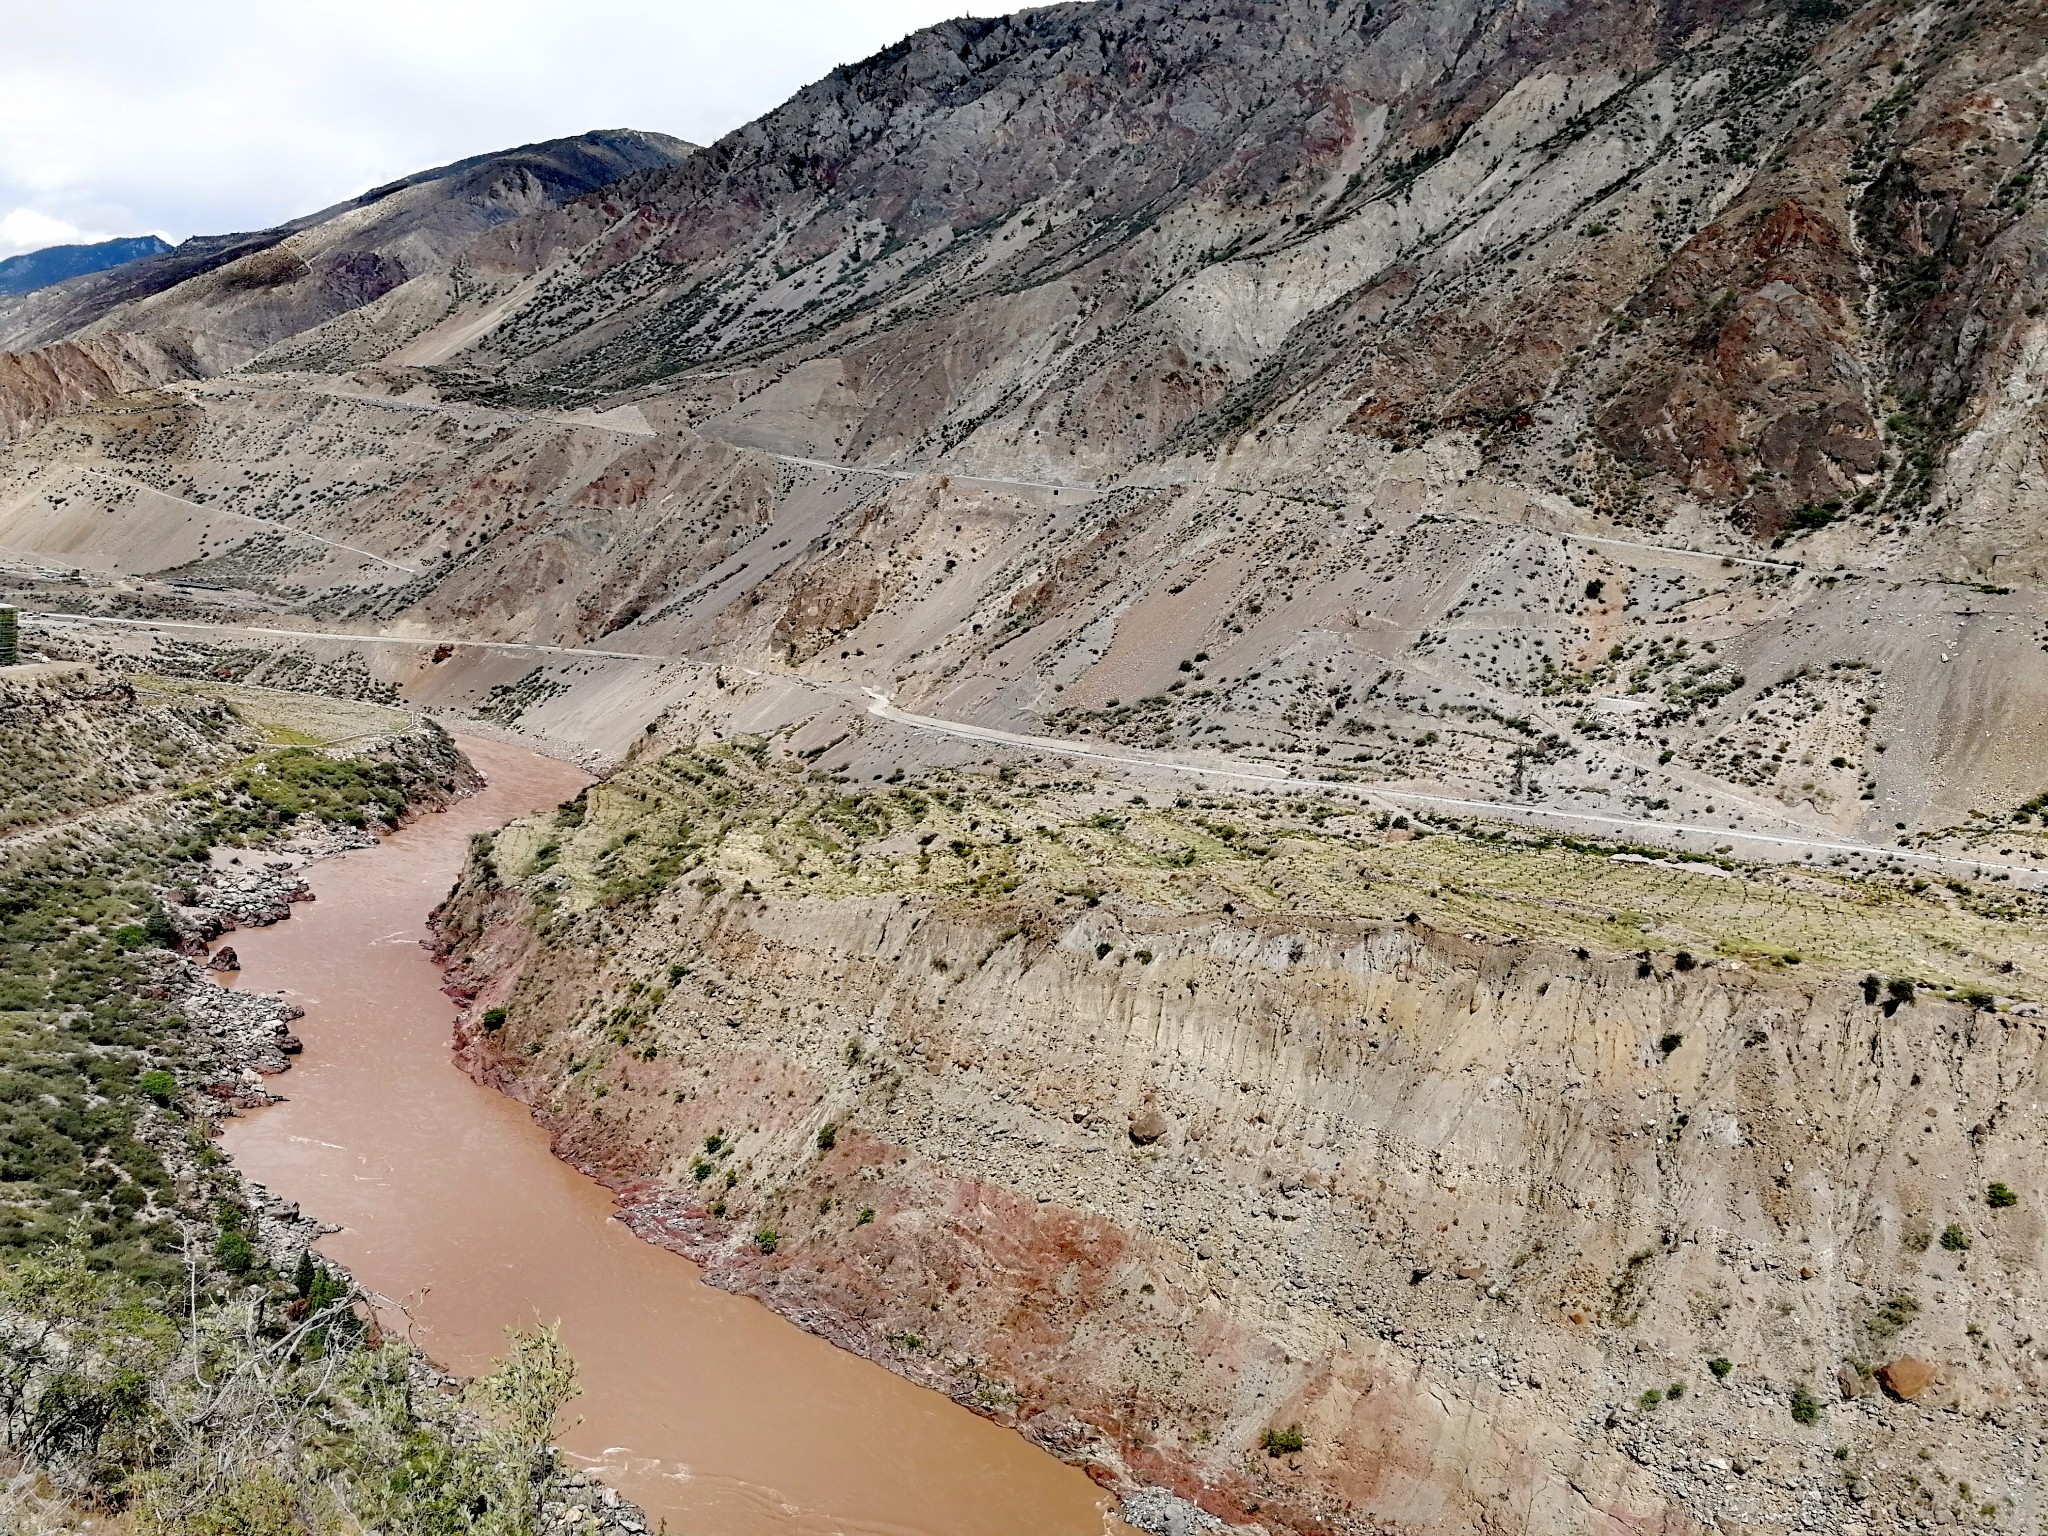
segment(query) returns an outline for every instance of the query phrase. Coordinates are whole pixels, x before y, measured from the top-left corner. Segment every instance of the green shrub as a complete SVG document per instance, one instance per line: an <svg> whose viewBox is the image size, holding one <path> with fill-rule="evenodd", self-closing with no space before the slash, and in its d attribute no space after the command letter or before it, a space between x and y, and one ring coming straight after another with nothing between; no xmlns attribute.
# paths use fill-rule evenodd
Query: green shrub
<svg viewBox="0 0 2048 1536"><path fill-rule="evenodd" d="M503 1007L492 1007L485 1011L481 1019L482 1028L488 1032L495 1032L504 1026L508 1018L508 1010Z"/></svg>
<svg viewBox="0 0 2048 1536"><path fill-rule="evenodd" d="M754 1234L753 1243L762 1254L774 1254L779 1242L779 1235L772 1229L762 1228Z"/></svg>
<svg viewBox="0 0 2048 1536"><path fill-rule="evenodd" d="M247 1235L238 1229L231 1228L222 1231L216 1240L214 1254L217 1262L230 1273L239 1274L248 1272L256 1263L256 1250Z"/></svg>
<svg viewBox="0 0 2048 1536"><path fill-rule="evenodd" d="M177 1088L176 1079L168 1070L153 1069L142 1074L137 1081L139 1091L161 1106L168 1106L176 1094Z"/></svg>
<svg viewBox="0 0 2048 1536"><path fill-rule="evenodd" d="M865 1207L860 1211L856 1221L856 1226L863 1226L871 1223L875 1220L876 1212L873 1207Z"/></svg>
<svg viewBox="0 0 2048 1536"><path fill-rule="evenodd" d="M2010 1208L2018 1204L2019 1198L2016 1192L2003 1182L1992 1182L1987 1189L1986 1199L1989 1206L1994 1209Z"/></svg>
<svg viewBox="0 0 2048 1536"><path fill-rule="evenodd" d="M1789 1394L1789 1412L1795 1422L1804 1425L1816 1424L1821 1416L1821 1405L1804 1383L1794 1385Z"/></svg>
<svg viewBox="0 0 2048 1536"><path fill-rule="evenodd" d="M1866 1330L1875 1340L1882 1342L1904 1329L1918 1314L1920 1307L1917 1297L1910 1293L1901 1292L1893 1295L1875 1309L1865 1325ZM1918 1247L1922 1252L1927 1245L1923 1240Z"/></svg>
<svg viewBox="0 0 2048 1536"><path fill-rule="evenodd" d="M821 1151L830 1151L836 1146L837 1128L835 1124L828 1123L819 1129L815 1138L817 1148Z"/></svg>
<svg viewBox="0 0 2048 1536"><path fill-rule="evenodd" d="M1647 1409L1653 1409L1662 1403L1664 1395L1660 1389L1651 1388L1641 1393L1638 1402L1640 1407Z"/></svg>
<svg viewBox="0 0 2048 1536"><path fill-rule="evenodd" d="M1959 1224L1951 1223L1942 1232L1939 1241L1944 1250L1955 1252L1967 1251L1972 1245L1971 1235Z"/></svg>
<svg viewBox="0 0 2048 1536"><path fill-rule="evenodd" d="M1300 1452L1306 1443L1300 1424L1296 1423L1283 1428L1268 1427L1261 1433L1260 1445L1271 1458Z"/></svg>
<svg viewBox="0 0 2048 1536"><path fill-rule="evenodd" d="M1731 1374L1734 1367L1732 1362L1724 1357L1716 1357L1706 1362L1710 1373L1718 1380L1724 1380Z"/></svg>

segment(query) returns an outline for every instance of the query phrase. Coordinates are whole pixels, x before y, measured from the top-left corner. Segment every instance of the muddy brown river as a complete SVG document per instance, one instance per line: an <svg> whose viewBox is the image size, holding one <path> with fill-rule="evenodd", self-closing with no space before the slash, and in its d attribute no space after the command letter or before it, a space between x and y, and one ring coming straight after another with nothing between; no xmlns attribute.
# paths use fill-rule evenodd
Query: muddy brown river
<svg viewBox="0 0 2048 1536"><path fill-rule="evenodd" d="M315 865L308 876L317 899L274 928L235 933L243 989L285 992L305 1008L298 1065L271 1085L289 1100L230 1123L224 1147L250 1176L341 1230L318 1245L371 1289L405 1305L415 1342L450 1370L473 1375L501 1348L506 1326L558 1320L582 1374L564 1447L679 1536L1096 1536L1121 1526L1087 1477L948 1400L803 1332L754 1302L701 1285L695 1265L637 1240L614 1219L608 1192L555 1158L523 1107L461 1074L450 1058L453 1006L423 942L425 916L456 879L471 834L563 801L586 780L576 769L500 743L463 741L489 788L366 849Z"/></svg>

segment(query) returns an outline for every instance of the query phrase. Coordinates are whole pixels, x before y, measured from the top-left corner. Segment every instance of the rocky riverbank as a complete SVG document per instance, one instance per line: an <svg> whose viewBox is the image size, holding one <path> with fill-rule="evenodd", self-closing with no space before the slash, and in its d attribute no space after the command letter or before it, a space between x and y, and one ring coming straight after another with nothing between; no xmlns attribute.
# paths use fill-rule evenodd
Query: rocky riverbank
<svg viewBox="0 0 2048 1536"><path fill-rule="evenodd" d="M573 1526L629 1536L639 1516L552 1462L544 1431L568 1373L548 1335L512 1341L545 1366L535 1390L502 1382L458 1404L422 1358L384 1339L346 1276L308 1251L324 1227L294 1204L242 1177L213 1141L222 1117L270 1099L265 1083L299 1048L289 1029L301 1010L281 996L222 986L213 978L236 963L221 935L284 920L310 896L303 873L310 860L375 842L375 833L464 792L476 777L440 727L384 710L397 728L335 750L263 746L260 725L214 699L160 706L127 689L54 702L63 740L85 742L119 768L82 812L40 822L0 846L11 942L0 948L0 1072L16 1089L0 1099L10 1198L0 1209L0 1364L12 1385L0 1441L12 1475L0 1490L0 1528L65 1529L106 1518L162 1530L326 1529L337 1496L372 1524L395 1529L394 1491L459 1499L469 1512L531 1504L518 1526L570 1529L568 1509L592 1506ZM0 777L17 786L51 770L47 746L19 737L0 749ZM320 700L284 701L305 723L319 725ZM126 766L147 757L163 782L137 782ZM504 1392L521 1393L514 1426Z"/></svg>

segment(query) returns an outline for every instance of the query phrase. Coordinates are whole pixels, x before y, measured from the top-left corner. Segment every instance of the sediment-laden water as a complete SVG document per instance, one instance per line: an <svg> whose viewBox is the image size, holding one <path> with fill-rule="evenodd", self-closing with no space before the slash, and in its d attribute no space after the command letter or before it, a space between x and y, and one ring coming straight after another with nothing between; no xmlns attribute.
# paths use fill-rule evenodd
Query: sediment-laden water
<svg viewBox="0 0 2048 1536"><path fill-rule="evenodd" d="M289 1101L230 1124L225 1148L250 1176L342 1230L319 1245L373 1290L403 1306L415 1342L451 1370L474 1373L501 1347L505 1327L558 1318L583 1375L565 1444L677 1536L1099 1536L1109 1519L1104 1498L1085 1476L945 1398L810 1336L753 1302L702 1285L689 1262L636 1240L614 1219L606 1190L553 1157L524 1107L467 1078L451 1061L452 1006L424 941L426 916L455 880L471 835L570 797L585 779L576 769L500 743L464 741L488 789L367 849L316 865L309 878L317 899L276 927L235 933L243 988L286 991L305 1008L299 1065L273 1084Z"/></svg>

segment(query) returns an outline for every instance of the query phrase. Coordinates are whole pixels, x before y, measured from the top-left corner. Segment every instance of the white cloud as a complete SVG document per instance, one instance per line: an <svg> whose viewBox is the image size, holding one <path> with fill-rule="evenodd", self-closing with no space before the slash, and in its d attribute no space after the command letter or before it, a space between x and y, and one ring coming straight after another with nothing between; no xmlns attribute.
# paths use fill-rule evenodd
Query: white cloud
<svg viewBox="0 0 2048 1536"><path fill-rule="evenodd" d="M68 230L210 232L261 227L340 200L383 181L480 151L607 126L653 129L706 143L767 110L836 64L866 56L924 25L968 11L973 0L550 0L310 0L282 5L273 0L0 0L0 205Z"/></svg>
<svg viewBox="0 0 2048 1536"><path fill-rule="evenodd" d="M0 217L0 258L55 245L86 243L107 238L102 234L89 231L29 208L17 208Z"/></svg>

